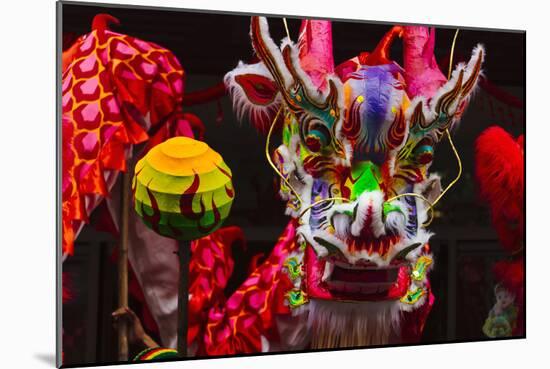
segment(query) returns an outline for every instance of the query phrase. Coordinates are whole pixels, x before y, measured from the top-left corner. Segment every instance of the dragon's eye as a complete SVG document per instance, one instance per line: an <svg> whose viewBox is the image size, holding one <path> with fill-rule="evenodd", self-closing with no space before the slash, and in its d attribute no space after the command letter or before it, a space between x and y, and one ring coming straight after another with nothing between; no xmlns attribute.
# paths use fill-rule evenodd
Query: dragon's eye
<svg viewBox="0 0 550 369"><path fill-rule="evenodd" d="M310 134L306 137L305 144L310 151L314 152L318 152L320 151L322 146L323 146L321 140L319 136L314 134Z"/></svg>
<svg viewBox="0 0 550 369"><path fill-rule="evenodd" d="M431 145L427 142L422 141L414 148L413 153L415 160L418 164L424 164L424 165L429 163L432 162L433 158L433 152L434 154L433 146Z"/></svg>
<svg viewBox="0 0 550 369"><path fill-rule="evenodd" d="M304 131L305 135L304 140L305 146L312 152L318 152L331 143L332 139L332 134L326 125L323 121L314 117L310 117L309 119L305 119L302 123L304 127Z"/></svg>

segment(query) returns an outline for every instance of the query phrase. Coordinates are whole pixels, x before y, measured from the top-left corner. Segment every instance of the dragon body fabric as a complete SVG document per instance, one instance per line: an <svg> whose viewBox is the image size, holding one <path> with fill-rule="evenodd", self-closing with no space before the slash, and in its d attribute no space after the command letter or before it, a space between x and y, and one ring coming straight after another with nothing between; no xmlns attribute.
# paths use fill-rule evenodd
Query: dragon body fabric
<svg viewBox="0 0 550 369"><path fill-rule="evenodd" d="M193 136L191 126L181 110L183 97L184 73L180 63L170 51L155 44L109 30L107 24L119 22L109 15L101 14L94 18L91 32L80 37L63 55L62 94L62 128L63 146L62 193L63 235L63 253L69 255L74 252L74 240L94 209L110 192L120 171L126 171L126 162L131 156L131 149L133 145L148 141L150 146L161 141L171 134Z"/></svg>
<svg viewBox="0 0 550 369"><path fill-rule="evenodd" d="M202 124L196 116L182 112L185 75L180 63L171 51L154 43L110 30L108 25L120 22L108 14L98 14L93 20L92 31L80 37L62 54L62 248L65 258L74 253L74 241L94 210L103 203L109 211L98 218L110 225L105 228L117 233L120 205L119 186L114 186L120 172L131 170L132 166L126 163L137 153L136 144L144 143L142 153L168 138L175 136L193 137L193 129L203 132ZM129 259L149 308L155 319L163 341L168 345L175 345L176 327L178 261L174 254L177 249L177 242L158 235L144 226L134 213L129 214ZM225 258L226 267L231 267L231 259ZM227 236L227 230L220 233Z"/></svg>

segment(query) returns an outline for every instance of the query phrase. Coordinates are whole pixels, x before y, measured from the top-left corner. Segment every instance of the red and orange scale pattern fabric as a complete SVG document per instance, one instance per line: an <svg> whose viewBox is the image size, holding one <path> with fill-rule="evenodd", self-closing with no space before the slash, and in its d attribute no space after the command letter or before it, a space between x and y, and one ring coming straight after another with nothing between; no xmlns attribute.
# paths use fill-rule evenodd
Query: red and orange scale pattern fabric
<svg viewBox="0 0 550 369"><path fill-rule="evenodd" d="M70 49L68 61L64 56L65 68L62 75L62 125L63 145L62 190L63 252L70 255L75 251L73 244L76 232L83 222L87 222L92 208L91 203L97 203L97 197L106 197L110 192L105 180L110 171L125 171L128 150L131 146L149 140L148 130L175 117L181 110L183 96L184 72L176 57L168 50L153 43L111 31L106 26L107 21L117 21L108 15L97 15L92 32L79 38Z"/></svg>
<svg viewBox="0 0 550 369"><path fill-rule="evenodd" d="M266 337L270 341L278 338L276 328L275 319L278 314L290 314L290 308L286 303L285 295L293 286L288 276L283 270L283 265L290 253L299 249L296 240L296 223L292 220L284 230L267 260L254 270L242 285L231 296L224 305L213 306L209 311L203 341L203 346L196 354L212 356L240 353L256 353L262 351L261 336Z"/></svg>

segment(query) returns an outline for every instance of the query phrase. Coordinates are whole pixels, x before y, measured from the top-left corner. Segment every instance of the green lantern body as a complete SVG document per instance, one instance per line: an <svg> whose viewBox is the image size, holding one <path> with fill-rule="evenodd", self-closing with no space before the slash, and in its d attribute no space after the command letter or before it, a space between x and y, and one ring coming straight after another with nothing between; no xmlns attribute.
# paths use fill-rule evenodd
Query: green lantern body
<svg viewBox="0 0 550 369"><path fill-rule="evenodd" d="M135 209L146 225L161 235L180 240L193 240L208 235L220 227L229 214L234 197L231 171L218 153L211 149L206 143L186 137L174 137L152 148L136 165L132 186Z"/></svg>

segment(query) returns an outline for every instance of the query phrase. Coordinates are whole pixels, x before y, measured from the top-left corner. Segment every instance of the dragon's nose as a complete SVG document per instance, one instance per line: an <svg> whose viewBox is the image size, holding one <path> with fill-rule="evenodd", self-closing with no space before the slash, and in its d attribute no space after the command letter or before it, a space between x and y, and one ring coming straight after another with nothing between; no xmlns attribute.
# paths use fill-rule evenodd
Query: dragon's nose
<svg viewBox="0 0 550 369"><path fill-rule="evenodd" d="M343 238L348 238L349 236L360 237L367 235L378 238L390 233L394 235L399 235L404 228L406 223L406 217L405 212L398 201L386 202L384 194L380 191L364 192L355 202L340 205L334 208L331 218L331 223L335 231L336 236Z"/></svg>

